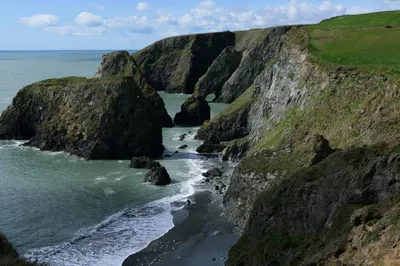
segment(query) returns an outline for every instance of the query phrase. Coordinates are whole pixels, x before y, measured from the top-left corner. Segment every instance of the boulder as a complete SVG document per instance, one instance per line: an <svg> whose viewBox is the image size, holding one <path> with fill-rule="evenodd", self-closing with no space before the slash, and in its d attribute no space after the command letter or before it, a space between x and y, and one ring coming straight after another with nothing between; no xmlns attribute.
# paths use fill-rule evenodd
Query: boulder
<svg viewBox="0 0 400 266"><path fill-rule="evenodd" d="M144 95L138 85L132 77L116 76L112 77L91 79L74 77L46 80L34 83L20 90L9 107L2 114L0 118L0 139L10 139L29 140L28 145L51 151L64 151L88 159L130 159L134 156L142 156L155 157L161 155L163 151L162 140L162 126L155 112L154 107Z"/></svg>
<svg viewBox="0 0 400 266"><path fill-rule="evenodd" d="M155 167L159 167L160 165L160 163L153 160L147 157L133 157L131 160L129 167L132 168L147 169L151 169Z"/></svg>
<svg viewBox="0 0 400 266"><path fill-rule="evenodd" d="M173 122L177 125L183 125L198 126L202 125L205 121L210 119L210 107L204 97L199 96L191 96L185 101L181 107L181 111L176 114Z"/></svg>
<svg viewBox="0 0 400 266"><path fill-rule="evenodd" d="M148 84L136 62L134 58L126 51L118 51L103 55L101 64L97 70L95 78L107 77L116 76L129 76L133 77L137 84L140 88L145 96L153 106L156 114L160 120L163 127L174 127L172 120L167 111L163 100L159 94Z"/></svg>
<svg viewBox="0 0 400 266"><path fill-rule="evenodd" d="M208 68L224 49L235 44L235 34L226 30L225 32L188 35L169 38L159 41L147 47L133 55L147 80L151 86L157 90L175 93L193 93L196 84L200 78L206 73Z"/></svg>
<svg viewBox="0 0 400 266"><path fill-rule="evenodd" d="M223 173L222 172L219 168L214 168L210 170L209 170L201 175L203 175L203 176L208 178L211 177L218 177L222 176Z"/></svg>
<svg viewBox="0 0 400 266"><path fill-rule="evenodd" d="M184 149L188 148L188 145L182 145L177 148L179 149Z"/></svg>
<svg viewBox="0 0 400 266"><path fill-rule="evenodd" d="M160 167L155 167L150 170L146 175L144 179L144 182L151 182L153 185L162 186L170 184L171 180L169 175L165 167L159 166Z"/></svg>

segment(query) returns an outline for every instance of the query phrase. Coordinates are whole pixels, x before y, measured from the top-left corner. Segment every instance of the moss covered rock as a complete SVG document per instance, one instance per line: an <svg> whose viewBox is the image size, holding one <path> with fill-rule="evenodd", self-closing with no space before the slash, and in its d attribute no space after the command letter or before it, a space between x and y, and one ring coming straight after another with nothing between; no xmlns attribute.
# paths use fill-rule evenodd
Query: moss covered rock
<svg viewBox="0 0 400 266"><path fill-rule="evenodd" d="M134 58L126 51L118 51L107 54L102 57L102 62L95 75L98 78L103 77L118 76L132 76L138 85L141 89L144 95L154 107L156 115L158 116L164 128L165 127L173 127L173 123L171 118L168 114L163 100L160 96L148 83L144 77Z"/></svg>
<svg viewBox="0 0 400 266"><path fill-rule="evenodd" d="M159 41L147 47L133 55L147 80L151 86L157 90L178 93L193 93L195 85L202 76L206 73L208 68L223 50L228 46L234 45L235 41L235 34L230 31L217 33L201 34L181 36L169 38Z"/></svg>
<svg viewBox="0 0 400 266"><path fill-rule="evenodd" d="M181 107L181 111L176 114L174 120L175 124L180 125L188 125L197 126L202 125L205 121L210 119L210 107L204 97L200 96L191 96L185 101Z"/></svg>
<svg viewBox="0 0 400 266"><path fill-rule="evenodd" d="M36 265L39 266L38 264L34 263L27 262L24 258L20 258L18 253L14 247L3 234L0 233L0 265L5 266L32 266Z"/></svg>
<svg viewBox="0 0 400 266"><path fill-rule="evenodd" d="M58 151L65 151L89 159L130 159L134 156L145 156L154 157L159 155L163 152L162 139L162 128L153 106L143 94L140 88L132 77L113 77L89 79L75 77L45 80L25 87L18 92L12 103L3 113L0 118L0 139L16 139L29 140L28 145L37 147L43 150Z"/></svg>

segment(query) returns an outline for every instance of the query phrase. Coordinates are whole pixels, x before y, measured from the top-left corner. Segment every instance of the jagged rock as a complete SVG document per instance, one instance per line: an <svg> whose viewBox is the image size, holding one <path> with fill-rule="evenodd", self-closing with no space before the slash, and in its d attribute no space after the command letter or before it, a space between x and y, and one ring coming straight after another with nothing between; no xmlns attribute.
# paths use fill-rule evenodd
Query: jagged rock
<svg viewBox="0 0 400 266"><path fill-rule="evenodd" d="M94 78L108 77L115 76L132 76L142 91L144 95L155 108L156 114L159 118L161 122L163 127L174 127L172 120L167 111L163 100L157 92L148 84L136 62L134 58L126 51L118 51L103 55L101 64L97 70Z"/></svg>
<svg viewBox="0 0 400 266"><path fill-rule="evenodd" d="M335 151L335 150L332 149L329 144L329 141L324 138L324 136L320 135L315 135L313 138L313 148L316 154L312 161L312 164L316 164L322 161L323 160Z"/></svg>
<svg viewBox="0 0 400 266"><path fill-rule="evenodd" d="M195 86L194 93L196 95L205 97L210 94L214 94L217 98L220 96L222 87L229 78L234 72L237 68L240 63L242 56L241 52L237 52L234 47L230 46L224 49L221 53L214 61L208 69L205 75L201 78Z"/></svg>
<svg viewBox="0 0 400 266"><path fill-rule="evenodd" d="M132 158L129 166L130 168L149 169L150 169L161 166L160 165L160 163L153 160L147 157L136 157Z"/></svg>
<svg viewBox="0 0 400 266"><path fill-rule="evenodd" d="M196 152L201 153L210 154L215 153L219 153L223 151L224 150L226 146L223 144L209 144L205 143L201 145L196 149Z"/></svg>
<svg viewBox="0 0 400 266"><path fill-rule="evenodd" d="M183 141L186 137L188 135L185 134L183 134L179 136L179 141Z"/></svg>
<svg viewBox="0 0 400 266"><path fill-rule="evenodd" d="M181 107L181 111L175 115L174 123L178 125L185 125L198 126L202 125L205 121L210 119L210 107L204 97L191 96L185 101Z"/></svg>
<svg viewBox="0 0 400 266"><path fill-rule="evenodd" d="M394 153L390 145L381 144L373 146L358 148L353 148L343 151L337 151L316 165L300 170L290 177L278 180L266 187L254 203L249 220L241 238L230 251L227 265L266 265L274 263L292 265L332 265L326 261L337 258L338 253L344 258L348 258L349 265L363 261L371 261L381 258L399 236L398 229L389 232L387 230L393 213L398 213L399 204L396 199L400 189L398 175L400 158L398 153ZM380 253L374 253L366 256L365 251L371 251L377 247L381 247ZM259 253L262 248L269 250L273 247L274 253ZM287 245L284 243L295 243L297 239L302 239L299 245ZM370 227L375 223L379 224L368 230L363 226L357 225L365 224ZM250 177L251 173L242 175L243 180ZM241 190L240 194L244 194L248 191ZM378 237L388 232L385 237ZM251 243L258 243L254 246L250 246ZM375 234L378 238L372 239ZM286 239L283 243L282 237ZM373 241L377 243L372 246Z"/></svg>
<svg viewBox="0 0 400 266"><path fill-rule="evenodd" d="M188 148L188 145L182 145L177 148L179 149L184 149Z"/></svg>
<svg viewBox="0 0 400 266"><path fill-rule="evenodd" d="M178 93L193 93L194 87L200 77L204 75L211 64L226 47L234 45L235 41L235 34L231 32L227 31L226 32L201 34L181 36L165 39L157 42L147 47L133 55L150 85L157 90Z"/></svg>
<svg viewBox="0 0 400 266"><path fill-rule="evenodd" d="M203 175L203 176L208 178L209 177L218 177L222 176L223 173L222 172L219 168L214 168L210 170L209 170L201 175Z"/></svg>
<svg viewBox="0 0 400 266"><path fill-rule="evenodd" d="M146 175L144 179L144 182L151 182L153 185L162 186L170 184L171 180L169 175L165 167L159 166L160 167L155 167L150 170Z"/></svg>
<svg viewBox="0 0 400 266"><path fill-rule="evenodd" d="M117 77L99 78L91 79L74 77L58 79L52 79L34 83L20 90L9 107L5 110L0 118L0 139L29 139L28 145L37 147L42 150L63 151L88 159L130 159L134 156L146 156L153 157L161 155L163 151L162 140L162 128L160 122L155 114L153 106L143 94L132 77L125 77Z"/></svg>

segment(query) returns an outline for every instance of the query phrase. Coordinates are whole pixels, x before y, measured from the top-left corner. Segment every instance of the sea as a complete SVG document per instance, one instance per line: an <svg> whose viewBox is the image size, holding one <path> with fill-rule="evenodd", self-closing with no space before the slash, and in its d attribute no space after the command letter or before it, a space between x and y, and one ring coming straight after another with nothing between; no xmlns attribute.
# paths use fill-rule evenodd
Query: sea
<svg viewBox="0 0 400 266"><path fill-rule="evenodd" d="M159 162L165 166L173 181L171 185L164 187L157 187L143 182L146 170L128 168L129 161L87 161L70 154L41 151L35 148L21 146L22 141L0 141L0 232L4 233L15 246L20 254L32 261L37 261L52 266L97 265L101 266L120 265L126 257L144 248L152 241L162 236L174 226L172 213L183 207L187 198L193 195L205 169L204 163L196 154L195 149L201 143L193 138L198 128L194 127L176 127L163 129L163 142L166 149L165 153L173 155ZM0 51L0 112L7 108L19 89L33 82L45 79L69 76L79 76L92 77L100 63L102 55L111 51ZM170 115L174 116L188 95L160 93ZM226 108L225 104L210 103L212 116L216 115ZM176 154L177 147L185 143L189 148ZM179 140L179 136L184 133L188 136L183 142Z"/></svg>

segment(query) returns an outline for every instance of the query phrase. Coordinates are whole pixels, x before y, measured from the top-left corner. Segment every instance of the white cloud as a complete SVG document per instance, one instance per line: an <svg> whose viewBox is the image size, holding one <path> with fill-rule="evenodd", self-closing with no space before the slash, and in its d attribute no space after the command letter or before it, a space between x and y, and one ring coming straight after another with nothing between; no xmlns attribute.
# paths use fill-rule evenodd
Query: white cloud
<svg viewBox="0 0 400 266"><path fill-rule="evenodd" d="M19 20L19 21L27 26L32 27L48 26L55 25L58 23L58 17L52 14L36 14L29 17L21 17Z"/></svg>
<svg viewBox="0 0 400 266"><path fill-rule="evenodd" d="M200 7L205 8L212 8L216 5L215 4L213 1L209 0L208 1L204 1L199 4Z"/></svg>
<svg viewBox="0 0 400 266"><path fill-rule="evenodd" d="M174 17L172 13L168 13L158 9L156 18L154 20L156 23L161 24L173 24L173 25L177 24L177 20L175 16Z"/></svg>
<svg viewBox="0 0 400 266"><path fill-rule="evenodd" d="M100 16L96 15L92 13L86 12L81 12L75 19L75 21L77 25L81 25L89 27L93 27L100 26L103 22Z"/></svg>
<svg viewBox="0 0 400 266"><path fill-rule="evenodd" d="M141 11L148 11L152 9L152 8L148 3L144 2L139 2L136 7L136 10Z"/></svg>

